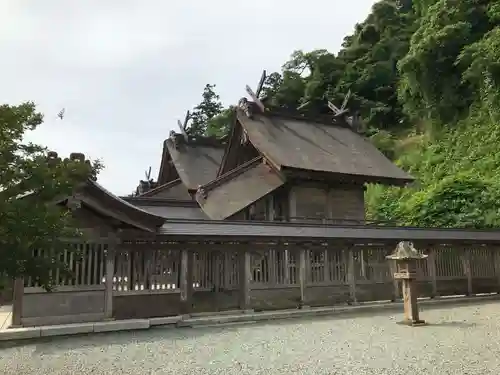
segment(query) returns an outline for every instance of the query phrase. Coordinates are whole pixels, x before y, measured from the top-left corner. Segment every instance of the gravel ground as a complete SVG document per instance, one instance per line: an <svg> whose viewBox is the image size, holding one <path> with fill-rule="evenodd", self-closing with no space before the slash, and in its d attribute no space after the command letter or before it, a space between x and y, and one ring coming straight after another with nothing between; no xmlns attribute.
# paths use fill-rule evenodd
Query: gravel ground
<svg viewBox="0 0 500 375"><path fill-rule="evenodd" d="M356 317L303 319L218 327L150 330L53 339L21 346L0 349L0 373L5 375L108 374L191 374L239 374L343 374L385 374L454 374L500 374L500 302L462 307L450 307L424 311L422 315L431 325L413 328L394 324L403 314L364 315Z"/></svg>

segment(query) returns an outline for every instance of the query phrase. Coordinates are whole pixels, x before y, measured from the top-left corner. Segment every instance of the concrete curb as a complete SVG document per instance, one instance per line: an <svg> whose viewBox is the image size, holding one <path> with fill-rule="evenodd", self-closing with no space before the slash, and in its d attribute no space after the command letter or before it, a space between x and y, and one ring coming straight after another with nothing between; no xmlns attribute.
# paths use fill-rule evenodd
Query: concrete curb
<svg viewBox="0 0 500 375"><path fill-rule="evenodd" d="M33 339L44 337L65 336L94 333L139 330L144 330L160 326L183 327L205 327L225 325L232 325L240 323L252 323L263 321L309 317L314 316L326 316L346 314L353 314L365 312L402 311L402 302L380 302L378 303L366 303L353 306L345 306L258 312L248 311L234 311L231 315L227 314L211 315L177 316L146 319L138 319L72 324L19 328L11 328L0 331L0 342ZM494 295L426 299L420 300L419 304L423 309L451 305L465 305L473 303L500 301L500 295Z"/></svg>

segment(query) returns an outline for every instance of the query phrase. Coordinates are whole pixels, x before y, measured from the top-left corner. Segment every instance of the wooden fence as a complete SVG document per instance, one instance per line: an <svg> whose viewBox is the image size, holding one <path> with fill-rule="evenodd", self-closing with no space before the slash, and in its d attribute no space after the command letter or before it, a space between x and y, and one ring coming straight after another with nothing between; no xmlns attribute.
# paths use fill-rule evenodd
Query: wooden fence
<svg viewBox="0 0 500 375"><path fill-rule="evenodd" d="M152 250L145 246L109 251L107 242L75 244L78 253L69 251L61 255L74 274L68 278L56 271L54 278L59 286L50 294L30 280L26 280L23 308L23 325L46 323L93 320L106 316L106 300L112 299L110 314L116 318L134 318L177 315L181 310L182 302L188 301L190 311L200 312L252 308L258 310L292 308L302 305L319 306L382 300L396 300L400 298L400 287L393 278L394 266L385 258L394 248L393 244L371 244L345 245L333 242L314 245L245 246L229 244L209 247L189 248L187 270L183 271L182 258L186 249L179 245ZM485 245L463 246L432 245L419 247L429 257L421 261L417 270L420 297L433 297L455 295L467 295L500 292L500 248ZM242 263L244 253L249 254L248 275L250 280L245 284ZM182 285L185 278L192 280L188 283L189 297L182 297ZM113 278L107 295L107 274ZM246 287L248 296L247 304L243 301Z"/></svg>

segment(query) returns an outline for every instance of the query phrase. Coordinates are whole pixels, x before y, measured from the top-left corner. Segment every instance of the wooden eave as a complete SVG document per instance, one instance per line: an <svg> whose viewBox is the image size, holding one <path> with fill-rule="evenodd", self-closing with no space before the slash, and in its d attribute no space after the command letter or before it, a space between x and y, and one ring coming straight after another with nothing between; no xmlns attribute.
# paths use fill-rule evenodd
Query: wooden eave
<svg viewBox="0 0 500 375"><path fill-rule="evenodd" d="M172 164L172 159L169 151L167 145L168 140L164 140L163 145L162 156L160 164L159 172L157 180L158 184L163 185L172 181L174 181L179 178L176 168Z"/></svg>
<svg viewBox="0 0 500 375"><path fill-rule="evenodd" d="M139 206L165 206L186 207L199 207L198 203L194 200L181 200L170 198L166 198L144 197L138 196L140 197L122 197L120 198L131 204Z"/></svg>
<svg viewBox="0 0 500 375"><path fill-rule="evenodd" d="M91 179L79 193L82 201L89 205L104 212L108 215L129 224L148 231L154 232L165 223L165 218L152 214L129 203L114 195L92 180Z"/></svg>
<svg viewBox="0 0 500 375"><path fill-rule="evenodd" d="M404 240L425 243L439 243L444 245L456 243L481 244L491 243L500 244L500 230L478 230L470 229L399 227L363 225L332 225L292 222L261 222L257 221L247 222L243 221L191 220L172 219L167 221L160 231L158 238L166 237L170 240L190 241L194 243L214 241L223 242L246 241L250 242L255 241L264 243L268 241L293 243L298 242L329 241L342 241L353 245L364 243L389 242L394 243Z"/></svg>
<svg viewBox="0 0 500 375"><path fill-rule="evenodd" d="M76 189L72 197L79 201L84 205L103 216L105 216L143 231L152 232L156 232L165 222L165 218L155 215L129 203L122 199L114 195L95 182L89 179L87 182ZM51 202L55 204L65 203L70 197L62 197Z"/></svg>
<svg viewBox="0 0 500 375"><path fill-rule="evenodd" d="M328 172L314 171L284 166L283 166L278 170L289 178L296 178L304 180L317 180L329 182L335 182L337 181L347 183L352 183L360 185L373 183L376 184L384 184L386 185L403 187L415 181L412 179L395 179L379 177L367 176L363 175L345 174Z"/></svg>

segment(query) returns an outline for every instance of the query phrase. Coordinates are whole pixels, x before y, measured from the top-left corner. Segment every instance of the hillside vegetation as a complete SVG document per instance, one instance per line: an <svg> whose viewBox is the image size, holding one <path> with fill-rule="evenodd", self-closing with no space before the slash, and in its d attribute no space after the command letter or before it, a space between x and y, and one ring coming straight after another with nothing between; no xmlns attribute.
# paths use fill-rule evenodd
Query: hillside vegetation
<svg viewBox="0 0 500 375"><path fill-rule="evenodd" d="M306 103L301 110L310 113L328 112L327 101L340 105L349 89L352 93L348 107L361 114L367 135L381 151L418 179L418 183L406 188L391 188L371 185L367 192L368 214L371 219L394 221L404 225L454 227L487 227L500 226L500 1L472 0L385 0L376 3L367 19L356 25L353 34L345 37L340 51L336 54L323 50L294 52L281 70L268 76L263 91L269 106L294 109ZM229 111L223 109L212 85L206 85L202 103L194 109L194 134L211 134L219 136L225 134Z"/></svg>

